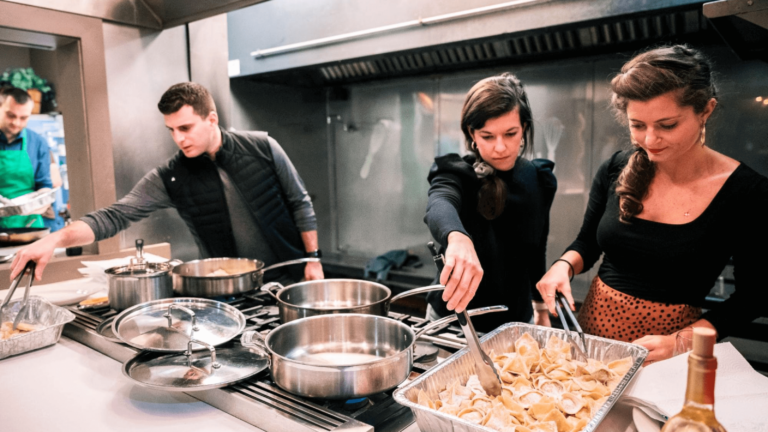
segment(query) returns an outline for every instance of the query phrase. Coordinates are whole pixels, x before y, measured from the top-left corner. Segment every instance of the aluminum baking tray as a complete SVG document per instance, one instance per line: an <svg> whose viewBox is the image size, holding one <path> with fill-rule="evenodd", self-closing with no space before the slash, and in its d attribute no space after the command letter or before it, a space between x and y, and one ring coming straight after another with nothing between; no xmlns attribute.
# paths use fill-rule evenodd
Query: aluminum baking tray
<svg viewBox="0 0 768 432"><path fill-rule="evenodd" d="M55 201L58 188L48 189L46 188L11 199L12 204L7 204L5 205L0 202L0 217L31 214L31 212L53 203Z"/></svg>
<svg viewBox="0 0 768 432"><path fill-rule="evenodd" d="M419 390L423 390L433 400L438 399L438 393L445 389L446 385L457 379L463 384L467 382L470 375L475 374L474 362L466 347L414 380L394 392L394 397L397 402L412 409L420 430L424 432L460 431L465 432L475 431L494 432L493 429L472 423L451 415L445 414L416 403ZM630 356L633 360L632 366L602 406L581 432L593 432L634 377L648 354L647 349L637 345L586 335L589 350L588 357L607 362ZM564 330L521 323L509 323L499 327L481 338L481 345L486 352L493 351L497 353L507 352L517 339L527 332L543 347L552 335L567 341Z"/></svg>
<svg viewBox="0 0 768 432"><path fill-rule="evenodd" d="M51 304L42 297L30 295L28 299L28 318L23 321L40 326L37 330L5 340L0 340L0 359L34 350L57 343L62 333L64 325L74 320L76 316L67 309ZM13 321L20 309L23 299L18 299L10 302L3 310L2 321Z"/></svg>

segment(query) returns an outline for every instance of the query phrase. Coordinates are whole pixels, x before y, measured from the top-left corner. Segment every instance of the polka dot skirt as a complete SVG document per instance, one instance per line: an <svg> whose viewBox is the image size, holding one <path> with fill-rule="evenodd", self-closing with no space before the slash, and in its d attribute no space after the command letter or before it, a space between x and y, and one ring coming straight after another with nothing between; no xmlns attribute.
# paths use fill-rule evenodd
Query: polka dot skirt
<svg viewBox="0 0 768 432"><path fill-rule="evenodd" d="M631 342L647 335L668 335L684 328L698 320L702 313L701 308L682 304L671 304L661 303L640 299L620 292L604 284L600 278L596 276L593 281L585 301L580 310L578 318L579 323L585 333L620 341Z"/></svg>

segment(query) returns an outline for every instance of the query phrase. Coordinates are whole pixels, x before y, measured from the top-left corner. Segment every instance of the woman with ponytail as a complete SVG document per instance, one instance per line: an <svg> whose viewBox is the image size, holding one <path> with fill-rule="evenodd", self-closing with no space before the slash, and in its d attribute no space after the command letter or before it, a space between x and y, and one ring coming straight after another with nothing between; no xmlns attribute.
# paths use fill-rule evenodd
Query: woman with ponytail
<svg viewBox="0 0 768 432"><path fill-rule="evenodd" d="M436 158L428 177L430 188L425 220L434 238L442 247L446 262L445 268L436 278L447 287L443 292L430 292L428 315L432 319L465 309L500 304L509 306L509 312L484 315L472 319L475 329L489 331L504 323L512 321L530 322L533 317L532 299L542 300L533 286L546 271L545 256L549 222L549 213L556 189L556 181L552 171L555 163L541 159L530 161L521 157L533 143L533 118L527 96L520 81L513 74L506 73L479 81L466 96L461 115L461 125L469 155L450 154ZM546 311L538 318L548 323Z"/></svg>
<svg viewBox="0 0 768 432"><path fill-rule="evenodd" d="M735 326L748 324L762 313L757 293L763 288L768 229L764 219L768 209L768 179L741 163L712 149L706 125L718 102L709 61L699 52L683 45L651 49L630 60L612 81L612 103L618 117L629 129L632 149L615 154L600 167L594 179L583 224L578 236L536 286L553 314L555 290L562 292L574 308L569 284L573 276L589 269L602 256L603 260L579 314L579 321L585 332L604 337L636 343L649 349L648 363L672 357L676 333L696 327L708 327L717 330L719 339L727 336ZM702 314L701 305L731 257L735 263L736 293L717 307Z"/></svg>

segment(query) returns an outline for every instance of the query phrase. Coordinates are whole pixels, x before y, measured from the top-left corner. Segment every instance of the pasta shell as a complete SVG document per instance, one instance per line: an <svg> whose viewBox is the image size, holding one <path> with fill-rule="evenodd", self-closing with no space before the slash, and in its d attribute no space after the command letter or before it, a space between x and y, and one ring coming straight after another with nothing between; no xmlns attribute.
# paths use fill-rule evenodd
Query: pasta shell
<svg viewBox="0 0 768 432"><path fill-rule="evenodd" d="M457 415L458 417L466 421L477 424L480 424L483 419L485 415L482 411L476 408L471 407L461 410Z"/></svg>
<svg viewBox="0 0 768 432"><path fill-rule="evenodd" d="M538 403L544 396L543 393L537 390L532 390L524 393L517 399L520 405L527 409L531 407L531 405Z"/></svg>
<svg viewBox="0 0 768 432"><path fill-rule="evenodd" d="M540 422L529 425L530 432L558 432L557 423L550 421L545 422Z"/></svg>
<svg viewBox="0 0 768 432"><path fill-rule="evenodd" d="M558 399L566 391L564 386L561 382L556 380L552 380L544 378L539 380L537 387L541 392L548 396Z"/></svg>
<svg viewBox="0 0 768 432"><path fill-rule="evenodd" d="M522 336L515 341L515 349L516 353L522 356L525 356L532 353L536 353L537 357L540 350L538 342L528 333L524 333Z"/></svg>
<svg viewBox="0 0 768 432"><path fill-rule="evenodd" d="M566 418L561 411L557 409L553 409L547 414L546 414L542 420L544 422L554 422L556 425L558 431L566 431L571 429L571 425L568 423Z"/></svg>
<svg viewBox="0 0 768 432"><path fill-rule="evenodd" d="M417 398L417 403L420 405L427 407L431 409L436 409L434 403L423 390L420 389Z"/></svg>
<svg viewBox="0 0 768 432"><path fill-rule="evenodd" d="M631 357L626 357L621 359L610 362L606 366L618 375L622 376L626 374L633 365L633 361Z"/></svg>
<svg viewBox="0 0 768 432"><path fill-rule="evenodd" d="M559 406L560 410L567 414L574 415L582 409L585 405L584 400L579 396L575 394L571 393L563 393L560 399Z"/></svg>

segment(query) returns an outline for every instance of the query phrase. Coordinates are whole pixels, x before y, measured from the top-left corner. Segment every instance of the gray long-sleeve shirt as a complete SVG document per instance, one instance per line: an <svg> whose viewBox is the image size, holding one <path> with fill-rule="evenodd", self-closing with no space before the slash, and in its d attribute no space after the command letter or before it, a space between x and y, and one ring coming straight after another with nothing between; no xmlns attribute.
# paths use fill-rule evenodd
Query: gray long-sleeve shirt
<svg viewBox="0 0 768 432"><path fill-rule="evenodd" d="M119 232L128 228L131 222L135 222L147 217L154 211L174 206L166 190L157 168L145 175L127 195L111 206L87 214L82 219L93 231L97 241L114 236ZM219 174L222 180L225 197L231 220L233 231L239 233L235 238L236 246L239 257L259 259L268 265L277 262L277 258L269 246L254 217L247 207L240 193L232 183L226 172L219 168ZM301 178L282 147L273 138L269 137L275 170L289 209L300 232L313 231L318 228L312 203ZM190 227L193 236L197 237L197 233ZM206 250L200 253L206 258Z"/></svg>

